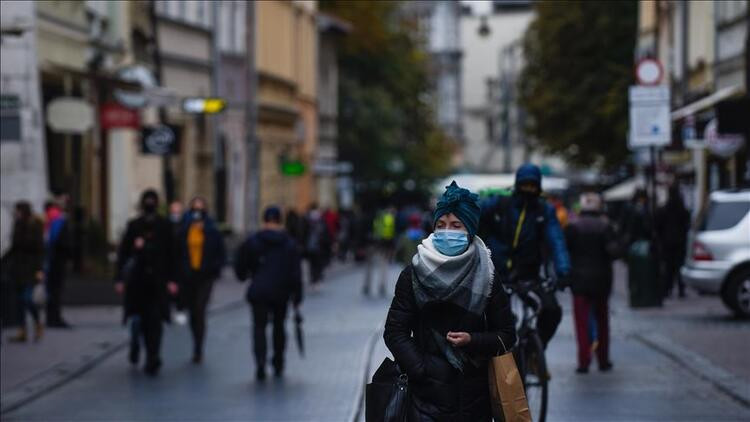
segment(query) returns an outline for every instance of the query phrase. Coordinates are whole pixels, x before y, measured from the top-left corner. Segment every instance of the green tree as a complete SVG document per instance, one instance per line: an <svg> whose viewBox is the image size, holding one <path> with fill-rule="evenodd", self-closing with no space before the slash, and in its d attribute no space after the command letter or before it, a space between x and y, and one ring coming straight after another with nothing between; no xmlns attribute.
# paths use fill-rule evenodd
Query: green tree
<svg viewBox="0 0 750 422"><path fill-rule="evenodd" d="M405 18L401 11L399 2L385 1L326 1L321 3L321 9L352 23L352 32L343 37L339 51L340 80L339 93L339 155L354 164L354 178L361 190L379 191L383 194L389 194L403 186L406 180L412 180L420 187L425 187L436 178L445 175L450 169L453 144L437 126L431 104L428 54L420 48L416 35L414 23Z"/></svg>
<svg viewBox="0 0 750 422"><path fill-rule="evenodd" d="M523 40L526 63L519 82L521 104L531 117L527 132L539 141L539 146L547 153L560 154L573 165L588 166L598 165L609 167L621 164L627 156L626 139L628 124L628 105L627 90L633 79L633 57L637 28L637 2L633 0L620 1L540 1L535 3L536 17L530 25Z"/></svg>

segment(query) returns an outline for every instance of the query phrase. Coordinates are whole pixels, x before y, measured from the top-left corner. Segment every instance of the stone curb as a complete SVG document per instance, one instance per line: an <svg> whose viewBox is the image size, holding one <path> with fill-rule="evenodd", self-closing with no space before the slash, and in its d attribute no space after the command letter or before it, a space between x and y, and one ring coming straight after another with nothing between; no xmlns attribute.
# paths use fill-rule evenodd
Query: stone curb
<svg viewBox="0 0 750 422"><path fill-rule="evenodd" d="M692 373L716 386L719 390L744 406L750 408L750 383L738 376L730 373L714 364L704 357L681 346L664 336L655 333L641 334L637 333L632 335L635 339L666 356Z"/></svg>
<svg viewBox="0 0 750 422"><path fill-rule="evenodd" d="M125 348L130 341L126 339L115 343L107 341L92 343L94 350L77 358L59 363L35 375L2 395L2 402L0 406L0 415L5 415L41 397L80 376L92 369L112 355ZM229 311L240 307L244 304L244 300L237 300L215 306L209 310L209 314L213 315Z"/></svg>

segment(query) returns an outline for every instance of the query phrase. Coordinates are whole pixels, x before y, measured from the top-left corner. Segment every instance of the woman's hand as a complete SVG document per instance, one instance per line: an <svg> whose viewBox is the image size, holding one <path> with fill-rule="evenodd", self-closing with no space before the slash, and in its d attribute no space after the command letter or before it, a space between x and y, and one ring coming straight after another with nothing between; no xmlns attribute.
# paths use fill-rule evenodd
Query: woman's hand
<svg viewBox="0 0 750 422"><path fill-rule="evenodd" d="M465 332L448 332L446 338L454 347L461 347L466 345L471 342L471 335Z"/></svg>
<svg viewBox="0 0 750 422"><path fill-rule="evenodd" d="M36 271L35 275L36 281L37 283L41 283L44 281L45 275L43 271Z"/></svg>

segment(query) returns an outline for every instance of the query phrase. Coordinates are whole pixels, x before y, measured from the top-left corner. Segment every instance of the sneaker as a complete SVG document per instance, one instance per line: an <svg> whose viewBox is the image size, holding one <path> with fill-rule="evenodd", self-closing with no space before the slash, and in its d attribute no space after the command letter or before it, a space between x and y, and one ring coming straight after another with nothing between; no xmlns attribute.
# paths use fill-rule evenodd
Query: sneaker
<svg viewBox="0 0 750 422"><path fill-rule="evenodd" d="M576 369L576 373L579 374L587 374L589 371L588 367L579 367Z"/></svg>
<svg viewBox="0 0 750 422"><path fill-rule="evenodd" d="M599 370L602 372L607 372L612 370L613 366L612 362L605 362L604 364L600 364L599 366Z"/></svg>
<svg viewBox="0 0 750 422"><path fill-rule="evenodd" d="M265 381L266 377L266 373L264 368L258 368L256 372L256 380L261 382Z"/></svg>

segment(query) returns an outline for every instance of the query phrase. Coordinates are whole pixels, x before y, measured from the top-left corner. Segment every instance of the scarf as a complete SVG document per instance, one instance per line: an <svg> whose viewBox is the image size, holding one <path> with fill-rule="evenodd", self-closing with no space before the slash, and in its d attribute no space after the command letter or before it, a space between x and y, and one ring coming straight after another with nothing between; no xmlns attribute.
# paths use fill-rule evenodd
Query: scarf
<svg viewBox="0 0 750 422"><path fill-rule="evenodd" d="M437 251L432 242L432 234L418 245L418 251L412 259L413 277L412 283L416 302L419 309L430 303L450 303L481 319L484 312L493 286L494 269L489 250L481 239L475 236L465 252L457 256L446 256ZM455 368L462 371L466 362L477 363L461 350L452 346L442 334L432 329L431 334L444 355Z"/></svg>

